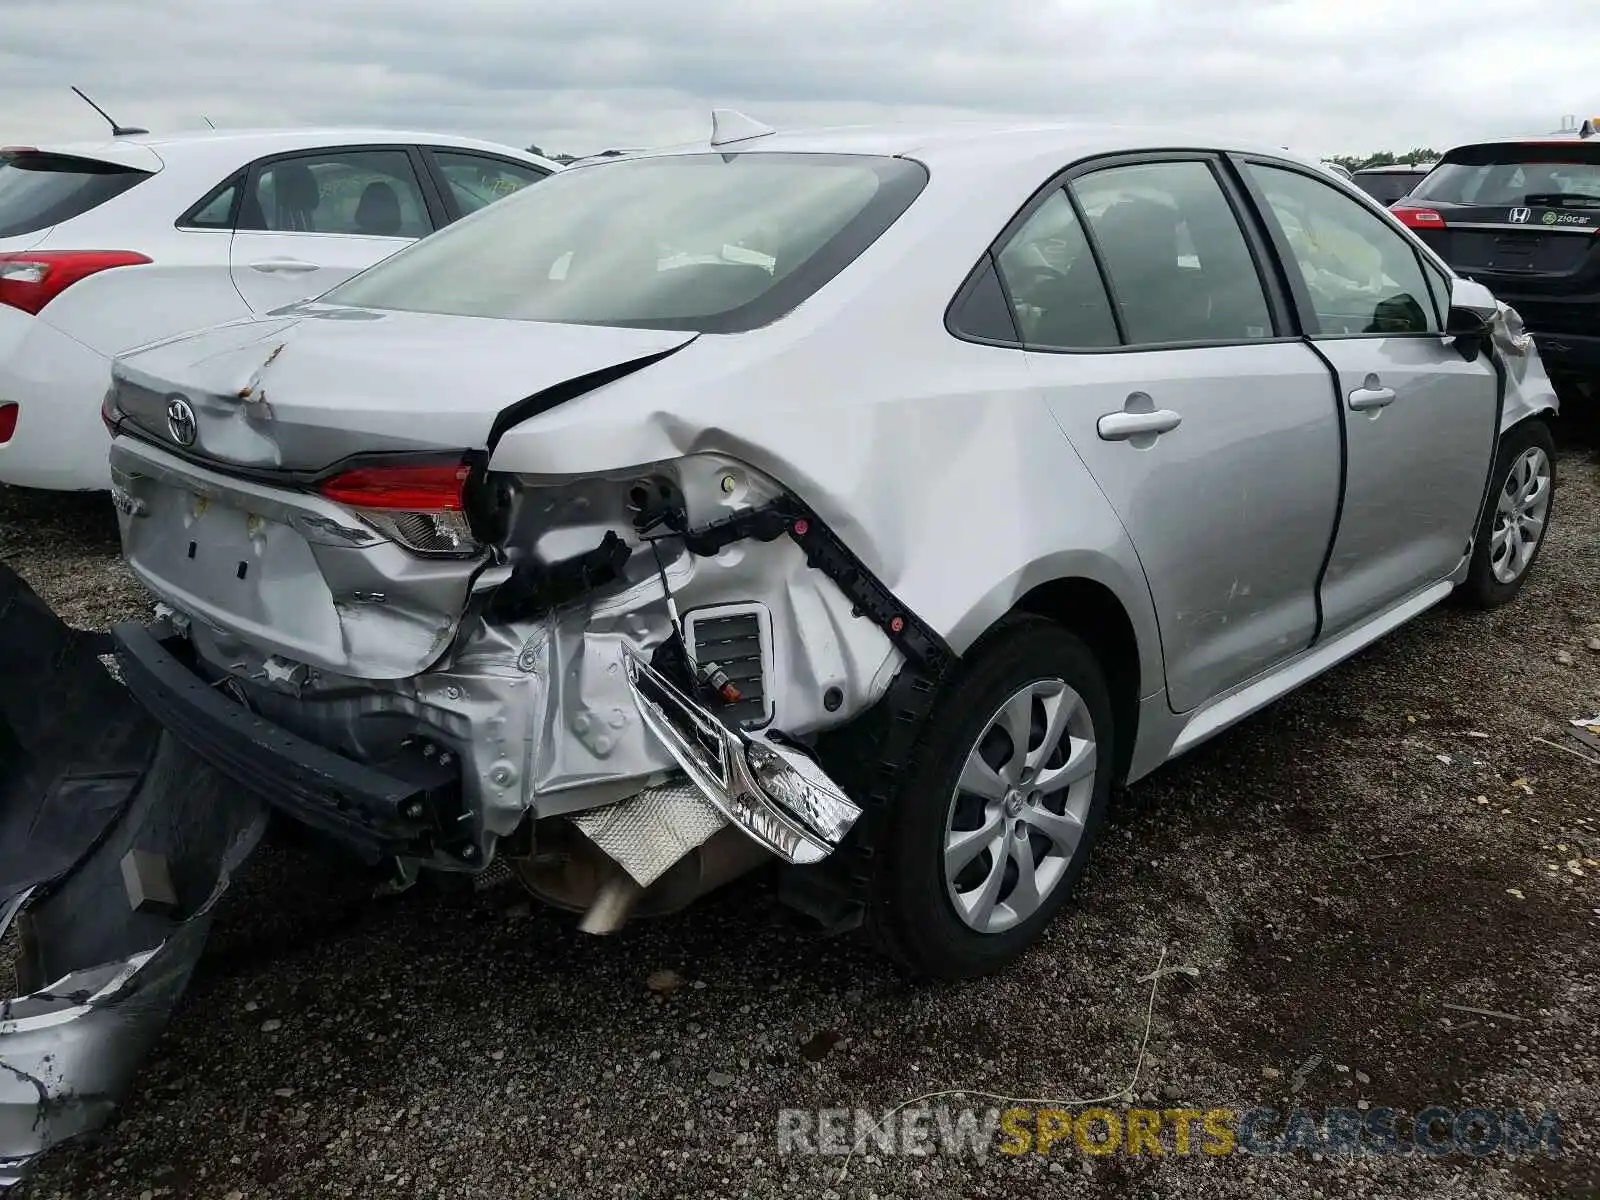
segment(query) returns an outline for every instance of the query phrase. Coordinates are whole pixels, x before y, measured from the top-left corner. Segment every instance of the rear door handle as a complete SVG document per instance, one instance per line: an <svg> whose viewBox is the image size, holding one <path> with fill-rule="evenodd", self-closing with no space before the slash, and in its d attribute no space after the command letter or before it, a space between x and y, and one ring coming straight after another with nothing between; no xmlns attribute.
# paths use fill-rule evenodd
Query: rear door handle
<svg viewBox="0 0 1600 1200"><path fill-rule="evenodd" d="M1351 392L1348 397L1349 408L1356 411L1376 410L1387 406L1395 400L1396 394L1393 388L1365 386Z"/></svg>
<svg viewBox="0 0 1600 1200"><path fill-rule="evenodd" d="M264 273L302 273L311 272L321 269L318 264L291 258L270 258L250 263L252 269Z"/></svg>
<svg viewBox="0 0 1600 1200"><path fill-rule="evenodd" d="M1169 432L1177 428L1181 422L1181 415L1173 410L1159 409L1147 412L1118 411L1101 416L1097 423L1097 431L1100 439L1110 441L1121 441L1145 435L1157 435Z"/></svg>

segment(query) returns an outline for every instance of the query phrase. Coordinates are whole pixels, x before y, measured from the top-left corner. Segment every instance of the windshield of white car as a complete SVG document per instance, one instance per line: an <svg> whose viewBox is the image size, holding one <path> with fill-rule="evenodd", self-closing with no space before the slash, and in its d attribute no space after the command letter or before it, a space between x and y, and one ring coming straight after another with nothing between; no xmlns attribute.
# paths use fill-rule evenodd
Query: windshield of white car
<svg viewBox="0 0 1600 1200"><path fill-rule="evenodd" d="M324 295L322 302L364 308L582 324L734 332L766 325L812 295L883 233L909 206L927 182L926 168L910 160L873 156L748 152L677 155L605 162L563 171L416 244Z"/></svg>
<svg viewBox="0 0 1600 1200"><path fill-rule="evenodd" d="M1600 198L1600 146L1579 142L1553 142L1540 144L1519 143L1482 145L1455 150L1411 193L1410 202L1472 206L1585 206Z"/></svg>

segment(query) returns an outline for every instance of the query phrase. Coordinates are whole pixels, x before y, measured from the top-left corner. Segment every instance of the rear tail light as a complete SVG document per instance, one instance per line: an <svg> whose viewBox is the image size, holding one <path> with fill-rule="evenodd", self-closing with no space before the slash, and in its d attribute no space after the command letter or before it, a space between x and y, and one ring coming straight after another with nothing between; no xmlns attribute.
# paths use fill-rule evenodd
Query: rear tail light
<svg viewBox="0 0 1600 1200"><path fill-rule="evenodd" d="M150 264L152 260L143 254L129 251L67 251L45 252L20 252L0 253L0 303L35 315L71 285L89 276L114 267Z"/></svg>
<svg viewBox="0 0 1600 1200"><path fill-rule="evenodd" d="M1437 210L1403 205L1399 205L1391 208L1392 214L1403 224L1412 229L1438 229L1447 227L1444 218Z"/></svg>
<svg viewBox="0 0 1600 1200"><path fill-rule="evenodd" d="M317 485L321 495L354 510L386 536L415 553L430 556L472 556L480 551L464 509L464 493L470 467L457 462L442 464L407 464L363 466L342 472Z"/></svg>
<svg viewBox="0 0 1600 1200"><path fill-rule="evenodd" d="M8 444L15 432L20 411L18 404L11 402L0 403L0 445Z"/></svg>

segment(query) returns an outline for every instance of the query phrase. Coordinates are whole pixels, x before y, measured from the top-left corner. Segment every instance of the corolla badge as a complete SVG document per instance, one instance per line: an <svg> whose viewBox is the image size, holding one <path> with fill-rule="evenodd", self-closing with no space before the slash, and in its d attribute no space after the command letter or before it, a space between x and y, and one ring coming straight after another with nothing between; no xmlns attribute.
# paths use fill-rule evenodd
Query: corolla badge
<svg viewBox="0 0 1600 1200"><path fill-rule="evenodd" d="M181 397L175 396L169 399L166 410L166 418L168 431L173 440L180 446L191 447L195 442L197 435L197 421L194 411L189 403Z"/></svg>

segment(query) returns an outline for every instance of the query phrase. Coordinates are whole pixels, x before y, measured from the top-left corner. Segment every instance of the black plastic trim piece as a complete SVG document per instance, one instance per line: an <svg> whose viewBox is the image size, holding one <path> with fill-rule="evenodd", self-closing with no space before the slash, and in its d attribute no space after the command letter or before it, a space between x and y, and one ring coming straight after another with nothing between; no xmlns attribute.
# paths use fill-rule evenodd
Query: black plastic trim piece
<svg viewBox="0 0 1600 1200"><path fill-rule="evenodd" d="M396 854L429 853L432 815L446 810L459 790L458 769L421 756L403 765L407 777L350 760L268 721L224 695L191 670L151 630L136 623L121 623L111 629L124 681L138 703L184 745L234 782L303 823L324 832L372 863Z"/></svg>
<svg viewBox="0 0 1600 1200"><path fill-rule="evenodd" d="M861 614L873 620L905 656L936 677L944 675L957 657L941 635L897 599L826 524L796 496L786 494L766 505L682 534L686 547L696 556L709 557L731 543L748 539L771 541L785 533L806 553L808 565L821 571L833 581Z"/></svg>
<svg viewBox="0 0 1600 1200"><path fill-rule="evenodd" d="M1491 444L1483 495L1473 523L1469 541L1468 556L1476 549L1476 539L1488 507L1492 501L1496 482L1496 469L1501 442L1505 432L1503 428L1505 403L1509 385L1509 370L1501 354L1490 339L1485 350L1496 376L1497 390L1494 430L1494 436ZM1542 415L1543 410L1524 420Z"/></svg>
<svg viewBox="0 0 1600 1200"><path fill-rule="evenodd" d="M531 559L520 562L514 569L511 577L491 594L484 614L491 620L517 621L551 610L621 578L633 551L614 530L608 530L602 540L590 550L561 561L547 565Z"/></svg>
<svg viewBox="0 0 1600 1200"><path fill-rule="evenodd" d="M695 338L691 337L680 345L636 359L613 365L557 383L510 405L496 416L487 439L487 450L491 457L501 437L517 424L621 379L672 355L694 342Z"/></svg>
<svg viewBox="0 0 1600 1200"><path fill-rule="evenodd" d="M431 163L420 145L409 144L404 147L410 157L413 170L417 177L432 231L437 231L452 223L455 219L444 191L440 188Z"/></svg>
<svg viewBox="0 0 1600 1200"><path fill-rule="evenodd" d="M1323 588L1342 524L1349 476L1349 439L1342 384L1337 367L1317 345L1314 339L1307 337L1303 342L1319 359L1328 373L1333 396L1339 448L1339 478L1334 516L1327 545L1316 577L1313 594L1316 622L1309 645L1314 646L1320 641L1325 623Z"/></svg>

